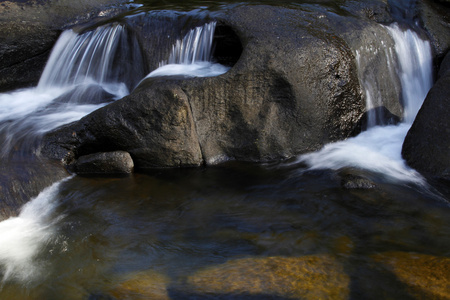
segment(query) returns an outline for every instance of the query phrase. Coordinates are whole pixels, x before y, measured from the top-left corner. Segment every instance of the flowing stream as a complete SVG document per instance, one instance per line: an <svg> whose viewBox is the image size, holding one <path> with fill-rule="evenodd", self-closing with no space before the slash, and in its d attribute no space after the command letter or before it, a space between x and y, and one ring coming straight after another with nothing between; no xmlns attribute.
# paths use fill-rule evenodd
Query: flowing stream
<svg viewBox="0 0 450 300"><path fill-rule="evenodd" d="M208 276L208 282L226 282L230 276L210 267L256 258L298 258L309 257L334 259L351 279L350 298L358 299L358 295L373 295L376 299L384 291L398 299L408 295L402 283L373 266L373 255L393 251L397 253L418 253L432 257L449 257L450 208L430 191L420 174L406 166L400 155L402 142L432 83L431 46L410 29L404 30L394 24L386 28L395 42L395 52L386 52L393 65L388 68L400 78L405 114L401 124L380 126L373 121L367 130L348 140L327 145L320 151L300 156L295 163L272 166L230 162L216 167L178 170L156 170L123 178L100 178L68 177L48 187L22 207L19 215L0 222L0 299L133 299L141 297L152 299L198 299L191 289L197 275ZM3 139L2 158L35 155L37 141L43 133L69 122L77 120L90 112L126 95L145 78L156 76L218 76L230 69L211 60L215 21L192 29L175 43L170 56L153 71L146 70L134 36L124 25L112 24L79 33L64 31L56 44L38 86L0 95L0 135ZM367 173L377 184L377 188L366 190L344 190L336 171L352 167ZM368 78L360 78L368 102L375 99L369 88L373 86ZM253 280L254 276L240 277L236 281ZM248 271L244 265L237 269L244 273ZM379 104L367 103L369 109Z"/></svg>

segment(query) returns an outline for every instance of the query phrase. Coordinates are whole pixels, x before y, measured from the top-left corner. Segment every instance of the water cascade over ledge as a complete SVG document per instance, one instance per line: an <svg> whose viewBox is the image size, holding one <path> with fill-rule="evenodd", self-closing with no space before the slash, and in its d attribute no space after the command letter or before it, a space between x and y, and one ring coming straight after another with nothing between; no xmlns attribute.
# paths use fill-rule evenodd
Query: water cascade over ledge
<svg viewBox="0 0 450 300"><path fill-rule="evenodd" d="M124 26L117 24L103 26L81 34L77 34L71 30L67 30L62 33L54 47L37 87L15 91L11 93L0 94L0 136L3 136L4 143L1 151L3 156L11 155L13 148L16 155L28 155L32 153L41 135L59 126L75 121L112 101L126 96L129 92L145 74L143 61L136 38L128 33Z"/></svg>
<svg viewBox="0 0 450 300"><path fill-rule="evenodd" d="M369 128L357 136L346 140L326 145L322 150L300 156L298 161L306 163L310 169L330 169L337 170L348 167L358 168L380 173L392 179L423 184L424 180L419 173L407 166L401 155L402 144L406 135L432 84L432 59L430 43L422 39L411 29L403 30L395 23L387 28L395 42L395 50L398 61L398 68L397 72L401 82L404 110L403 122L398 125L376 126L376 121L379 117L369 112ZM367 109L369 110L374 108L371 80L362 78L361 81L366 93ZM389 69L396 65L394 61L390 61ZM389 58L395 58L388 51ZM357 60L361 53L356 53Z"/></svg>
<svg viewBox="0 0 450 300"><path fill-rule="evenodd" d="M178 39L172 48L172 51L167 61L160 62L160 67L146 76L146 78L162 76L170 76L179 75L189 77L211 77L220 75L228 71L230 68L212 61L212 56L214 32L216 27L216 22L212 22L190 30L183 39Z"/></svg>

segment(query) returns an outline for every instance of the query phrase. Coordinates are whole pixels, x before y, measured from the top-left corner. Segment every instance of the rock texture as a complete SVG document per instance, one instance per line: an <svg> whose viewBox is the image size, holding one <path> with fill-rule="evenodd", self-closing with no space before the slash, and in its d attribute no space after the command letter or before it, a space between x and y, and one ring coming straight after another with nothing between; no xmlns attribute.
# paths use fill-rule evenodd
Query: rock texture
<svg viewBox="0 0 450 300"><path fill-rule="evenodd" d="M358 77L355 52L365 45L376 45L381 37L387 46L392 45L392 41L385 28L372 21L373 15L362 17L359 9L354 7L348 8L355 16L342 16L319 7L310 11L273 6L241 6L218 18L219 27L235 34L241 43L230 43L229 51L235 53L235 47L242 47L240 57L228 73L212 78L147 78L131 95L97 111L76 123L47 135L44 152L51 157L76 159L82 155L98 152L121 150L130 152L137 168L209 165L229 160L264 161L287 158L302 153L316 150L327 143L343 139L358 131L365 112L364 96ZM383 82L379 82L384 99L394 99L380 105L393 114L400 116L402 109L398 101L398 92L392 79L384 76ZM381 72L389 72L382 67L387 66L385 53L374 51L362 66L363 72L370 72L375 64Z"/></svg>
<svg viewBox="0 0 450 300"><path fill-rule="evenodd" d="M439 60L443 58L446 53L450 50L450 5L443 5L443 1L437 1L427 0L425 1L417 1L419 17L431 41L435 54Z"/></svg>
<svg viewBox="0 0 450 300"><path fill-rule="evenodd" d="M450 180L450 121L449 117L450 113L450 70L449 66L446 62L439 72L440 77L428 94L416 118L405 139L402 150L402 155L410 166L425 174L442 179ZM444 61L448 60L450 56L449 53Z"/></svg>
<svg viewBox="0 0 450 300"><path fill-rule="evenodd" d="M222 265L215 266L198 271L187 279L187 284L191 290L191 295L195 295L200 298L210 294L225 299L264 299L348 299L350 279L343 267L334 257L326 255L312 255L303 257L293 258L275 257L242 259L232 260Z"/></svg>
<svg viewBox="0 0 450 300"><path fill-rule="evenodd" d="M80 157L77 161L76 165L72 166L77 174L91 175L106 174L128 174L132 173L134 165L133 161L129 153L122 151L116 151L110 152L97 153L84 156Z"/></svg>
<svg viewBox="0 0 450 300"><path fill-rule="evenodd" d="M187 166L199 166L202 162L202 157L189 104L186 95L180 87L170 82L165 84L164 80L153 83L151 88L137 90L131 95L115 102L83 118L79 122L65 127L54 133L47 135L47 155L54 157L65 157L67 164L73 163L73 158L98 152L106 152L120 150L129 152L136 168Z"/></svg>
<svg viewBox="0 0 450 300"><path fill-rule="evenodd" d="M450 259L445 257L438 257L424 254L400 252L388 252L379 254L373 256L373 260L382 265L396 276L398 280L405 284L410 294L416 299L448 299L450 286Z"/></svg>

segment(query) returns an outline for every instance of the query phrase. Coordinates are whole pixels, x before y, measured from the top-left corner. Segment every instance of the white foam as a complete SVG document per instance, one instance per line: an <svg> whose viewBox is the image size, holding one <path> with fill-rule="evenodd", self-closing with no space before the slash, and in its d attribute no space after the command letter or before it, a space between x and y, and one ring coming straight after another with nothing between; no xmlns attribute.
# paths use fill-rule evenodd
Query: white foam
<svg viewBox="0 0 450 300"><path fill-rule="evenodd" d="M65 179L43 190L38 196L23 206L19 215L0 222L0 269L3 273L2 283L13 278L24 282L28 282L40 276L42 270L36 258L45 245L53 238L55 230L54 223L59 219L52 216L57 205L56 201L59 188L61 183L68 179Z"/></svg>
<svg viewBox="0 0 450 300"><path fill-rule="evenodd" d="M226 73L230 68L220 64L209 62L196 62L191 64L170 64L160 67L152 72L146 76L146 78L164 76L172 76L177 75L189 77L212 77L220 75Z"/></svg>
<svg viewBox="0 0 450 300"><path fill-rule="evenodd" d="M401 156L401 150L403 141L410 126L405 124L401 124L397 126L374 127L362 133L356 137L347 139L347 140L326 145L320 151L303 155L298 158L299 162L306 163L310 169L327 169L338 170L342 168L349 167L364 169L383 174L391 179L422 184L425 182L420 174L407 166Z"/></svg>
<svg viewBox="0 0 450 300"><path fill-rule="evenodd" d="M343 141L326 145L320 151L299 156L298 161L305 163L312 169L331 169L336 170L347 167L353 167L373 171L395 180L410 182L422 185L426 182L419 173L407 166L401 155L402 144L407 133L431 86L432 80L432 59L429 41L421 40L416 33L410 30L402 31L398 25L394 24L387 28L395 40L395 48L400 67L398 72L402 85L402 91L405 108L405 122L397 126L373 127L357 136Z"/></svg>

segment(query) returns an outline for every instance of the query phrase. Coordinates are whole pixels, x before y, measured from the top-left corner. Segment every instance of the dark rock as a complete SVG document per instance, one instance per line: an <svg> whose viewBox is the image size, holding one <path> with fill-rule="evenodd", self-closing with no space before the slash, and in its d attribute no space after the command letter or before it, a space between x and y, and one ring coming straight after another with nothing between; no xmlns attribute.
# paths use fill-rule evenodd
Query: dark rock
<svg viewBox="0 0 450 300"><path fill-rule="evenodd" d="M450 117L450 72L442 70L443 75L430 90L413 124L406 137L403 145L402 154L409 165L421 172L434 177L450 180Z"/></svg>
<svg viewBox="0 0 450 300"><path fill-rule="evenodd" d="M346 188L347 189L371 189L376 188L376 185L369 179L362 176L348 174L343 176L342 175L341 183L342 187Z"/></svg>
<svg viewBox="0 0 450 300"><path fill-rule="evenodd" d="M450 53L449 51L442 61L439 70L438 75L438 79L445 76L449 76L448 75L450 72Z"/></svg>
<svg viewBox="0 0 450 300"><path fill-rule="evenodd" d="M86 175L109 174L129 174L133 172L134 164L130 154L124 151L116 151L110 152L96 153L79 157L75 164L74 163L73 169L77 174Z"/></svg>
<svg viewBox="0 0 450 300"><path fill-rule="evenodd" d="M435 53L438 58L438 60L443 58L446 53L450 50L450 6L439 3L436 1L428 0L426 1L417 1L419 10L420 18L423 24L423 27L427 32L430 38Z"/></svg>
<svg viewBox="0 0 450 300"><path fill-rule="evenodd" d="M69 175L66 170L54 162L46 160L38 160L28 159L24 160L12 159L3 159L0 165L0 221L9 217L16 216L19 212L21 207L32 198L37 196L43 189L49 186L53 183L66 177Z"/></svg>
<svg viewBox="0 0 450 300"><path fill-rule="evenodd" d="M227 15L219 18L222 33L231 37L224 45L234 51L234 66L227 73L217 77L184 79L180 78L147 79L130 95L93 113L74 124L47 135L44 152L54 158L75 157L92 153L119 150L127 151L132 155L136 168L184 166L219 163L230 159L245 161L266 161L291 157L298 154L316 150L327 143L343 139L355 133L365 109L354 53L364 47L380 45L379 38L384 39L386 47L393 43L386 29L378 24L368 19L337 15L319 7L315 10L288 9L283 7L261 6L242 6L234 9ZM386 103L378 103L399 117L402 111L398 98L398 90L389 76L380 76L381 99L394 99ZM378 72L388 73L385 52L381 51L370 51L359 54L368 57L360 66L364 72L370 72L376 66Z"/></svg>
<svg viewBox="0 0 450 300"><path fill-rule="evenodd" d="M53 158L64 159L69 165L73 158L93 153L121 150L129 152L133 158L136 168L187 166L197 166L202 163L202 159L194 123L186 95L178 86L170 82L155 82L150 88L137 90L133 94L94 112L74 124L66 126L55 132L48 134L45 139L43 153Z"/></svg>

